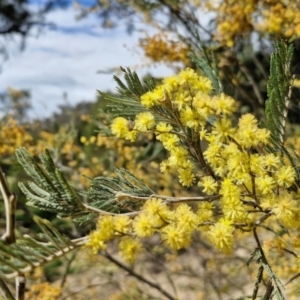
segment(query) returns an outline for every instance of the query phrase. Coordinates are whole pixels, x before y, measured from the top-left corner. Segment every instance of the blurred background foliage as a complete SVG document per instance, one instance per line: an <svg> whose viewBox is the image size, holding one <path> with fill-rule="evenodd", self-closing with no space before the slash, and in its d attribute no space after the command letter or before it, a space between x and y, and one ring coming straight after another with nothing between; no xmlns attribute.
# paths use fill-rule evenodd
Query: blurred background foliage
<svg viewBox="0 0 300 300"><path fill-rule="evenodd" d="M89 6L74 2L79 19L95 13L103 26L110 30L124 20L129 34L147 24L149 31L144 30L144 37L138 42L148 64L164 63L174 68L174 72L186 66L196 67L191 54L201 56L205 53L218 70L225 92L240 102L240 113L251 112L263 121L264 106L267 98L266 85L269 73L269 62L274 39L285 39L294 44L295 49L291 72L297 77L289 109L289 125L287 142L300 155L299 124L299 89L296 85L300 75L300 2L291 0L221 0L217 1L193 0L186 1L174 0L98 0L96 4ZM55 215L29 209L25 204L25 199L17 187L17 182L26 180L26 174L17 163L14 152L20 146L26 147L33 155L38 156L46 148L50 149L55 162L78 190L86 191L92 177L112 175L114 168L126 168L159 194L182 196L193 193L190 189L183 190L173 174L160 174L159 163L166 154L153 136L145 135L133 143L103 135L111 117L106 111L106 102L101 95L89 102L83 102L75 106L62 105L59 112L47 119L33 120L27 116L32 105L29 91L7 86L6 92L0 95L1 118L0 123L0 164L7 176L11 189L18 194L17 224L20 231L26 233L36 229L32 219L33 213L51 220L65 233L72 237L79 237L88 232L93 225L81 229L66 220L55 219ZM186 254L189 259L183 260L181 253L171 253L149 240L149 253L137 267L140 272L157 276L171 289L176 281L180 283L179 294L192 295L189 299L227 299L247 292L247 283L253 280L251 268L242 276L233 272L237 264L244 265L246 261L247 245L240 245L240 254L230 257L221 256L200 239ZM74 257L48 266L32 275L33 284L28 292L28 299L81 299L82 292L94 300L104 284L108 286L106 299L154 299L153 289L143 289L143 284L127 279L127 284L121 284L120 276L124 275L108 257L91 258L83 251L76 254L85 264L74 263ZM53 8L63 8L69 1L45 1L38 12L31 10L27 0L10 1L0 0L0 35L5 36L20 34L23 38L21 47L26 44L26 37L31 31L46 25L45 16ZM271 251L270 259L276 260L280 257L289 255L280 250L279 244L288 243L287 234L283 233L282 237L275 241L268 241L267 246ZM278 270L290 277L299 273L300 268L290 256L290 267L278 264ZM289 300L300 287L299 283L292 286ZM5 220L2 202L0 208L1 219ZM5 58L8 54L2 46L0 53ZM74 285L81 288L74 294ZM84 276L75 275L79 269ZM41 290L46 291L44 295L39 294ZM201 267L195 270L193 264ZM55 281L56 286L49 283Z"/></svg>

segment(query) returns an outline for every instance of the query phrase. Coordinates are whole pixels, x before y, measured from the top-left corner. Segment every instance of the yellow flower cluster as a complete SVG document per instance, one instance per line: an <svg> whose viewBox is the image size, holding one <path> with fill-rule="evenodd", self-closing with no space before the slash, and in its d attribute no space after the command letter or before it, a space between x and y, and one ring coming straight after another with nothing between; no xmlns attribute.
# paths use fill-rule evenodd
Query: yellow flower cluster
<svg viewBox="0 0 300 300"><path fill-rule="evenodd" d="M166 205L173 202L164 197L150 198L132 220L125 216L104 216L100 218L97 230L92 233L88 244L95 252L106 247L106 242L116 237L121 237L122 241L119 247L120 252L126 261L133 262L135 256L142 248L139 239L151 236L156 233L160 233L163 243L175 250L190 246L194 230L200 231L218 250L228 253L233 249L236 230L249 231L269 218L275 217L279 223L289 229L296 230L300 228L299 222L300 212L299 201L300 193L296 187L296 173L293 167L280 155L268 152L266 146L270 144L270 133L267 129L259 127L257 119L251 113L241 116L236 125L231 120L237 106L233 99L223 94L214 95L211 81L188 68L183 70L176 76L165 78L161 85L141 96L140 102L145 108L145 112L139 113L133 121L120 117L114 119L111 126L112 133L118 137L133 140L141 133L153 133L170 155L161 164L161 171L165 173L176 170L182 186L189 187L198 183L198 195L207 195L190 201L201 201L197 210L186 204L181 204L172 210Z"/></svg>
<svg viewBox="0 0 300 300"><path fill-rule="evenodd" d="M45 148L49 148L54 149L56 148L59 149L61 154L64 155L67 160L71 160L73 158L74 154L78 154L82 151L80 147L76 144L75 135L72 131L69 126L61 126L58 131L54 134L50 132L45 131L41 131L40 134L40 139L39 139L37 144L37 148L41 153Z"/></svg>
<svg viewBox="0 0 300 300"><path fill-rule="evenodd" d="M276 1L269 6L263 10L263 22L258 28L261 32L265 31L269 33L278 37L283 36L287 38L294 36L300 38L300 4L296 2L291 1L287 4L283 3L287 1Z"/></svg>
<svg viewBox="0 0 300 300"><path fill-rule="evenodd" d="M0 124L1 128L0 133L0 153L1 157L10 155L14 154L16 148L23 147L30 147L33 141L32 137L26 129L24 125L20 125L13 117L9 116L3 119Z"/></svg>
<svg viewBox="0 0 300 300"><path fill-rule="evenodd" d="M119 252L126 262L133 263L137 254L141 252L143 248L140 239L152 236L156 233L160 233L162 241L173 250L177 250L190 246L192 239L192 234L197 230L203 230L205 223L213 214L213 205L199 205L198 209L195 213L188 204L180 204L175 210L171 210L162 199L156 198L152 198L144 204L140 213L133 219L123 215L115 216L103 216L99 219L96 230L91 233L87 246L95 253L107 247L107 242L115 238L120 238L119 247ZM208 233L209 237L214 241L218 235L223 235L223 240L216 241L219 249L228 251L232 248L233 242L233 234L234 227L232 227L229 221L225 219L214 225Z"/></svg>
<svg viewBox="0 0 300 300"><path fill-rule="evenodd" d="M256 8L257 0L241 0L237 1L233 0L227 1L221 1L221 4L216 6L217 7L210 6L211 9L216 11L217 33L216 31L215 39L229 47L233 47L236 36L247 36L253 29L252 20L252 16Z"/></svg>
<svg viewBox="0 0 300 300"><path fill-rule="evenodd" d="M151 37L147 37L141 40L140 45L144 51L145 55L149 58L155 62L160 62L162 61L171 63L176 62L182 62L186 65L188 65L189 61L188 57L189 49L187 46L182 43L173 41L164 33L158 33Z"/></svg>
<svg viewBox="0 0 300 300"><path fill-rule="evenodd" d="M216 13L216 22L217 26L215 35L215 39L224 45L231 47L234 45L236 37L247 37L254 31L255 31L262 35L271 34L272 36L290 38L290 37L299 38L300 36L300 6L299 1L294 1L272 0L267 1L249 0L231 0L227 1L224 1L212 3L209 0L206 4L207 11L212 11Z"/></svg>
<svg viewBox="0 0 300 300"><path fill-rule="evenodd" d="M265 212L272 212L283 225L289 228L299 227L297 223L300 211L296 201L298 194L286 190L292 186L296 178L295 170L290 165L284 165L279 156L272 153L260 153L259 149L263 149L262 146L267 144L269 140L269 132L265 129L258 128L257 121L252 115L246 114L240 118L237 128L230 126L222 126L217 129L213 128L209 134L206 133L203 137L208 143L208 147L204 152L204 156L206 160L219 180L219 187L216 189L216 182L210 177L203 177L199 184L207 194L216 193L222 196L220 203L224 216L233 222L238 223L253 223L253 214L249 214L250 206L257 206ZM247 202L247 197L242 197L248 193L251 197L251 203ZM224 119L219 123L225 123ZM256 149L256 153L252 150Z"/></svg>
<svg viewBox="0 0 300 300"><path fill-rule="evenodd" d="M45 282L43 283L35 284L31 286L30 290L26 293L26 299L37 300L57 300L60 298L62 291L60 287L58 287L52 286L49 282Z"/></svg>
<svg viewBox="0 0 300 300"><path fill-rule="evenodd" d="M157 86L153 91L150 91L141 97L141 103L145 108L150 109L156 106L161 106L166 110L170 118L174 116L175 120L169 123L165 122L158 122L157 124L154 116L150 111L139 113L133 122L122 117L118 117L114 119L111 125L111 130L114 135L133 141L136 139L137 133L148 132L153 132L164 147L170 154L169 158L161 163L161 171L167 173L171 170L177 170L180 183L184 186L189 187L195 183L196 177L194 173L195 165L186 143L189 138L189 132L194 135L194 142L199 140L199 133L206 123L208 118L212 115L219 117L224 114L231 115L235 110L236 106L233 99L223 94L216 96L210 96L212 89L212 83L205 77L200 76L193 70L188 68L183 70L176 76L172 76L164 79L162 85ZM220 121L215 123L216 130L223 130L224 137L227 135L225 127L229 126L228 130L232 131L230 122L225 118ZM177 122L176 128L171 124ZM196 153L192 156L196 157Z"/></svg>

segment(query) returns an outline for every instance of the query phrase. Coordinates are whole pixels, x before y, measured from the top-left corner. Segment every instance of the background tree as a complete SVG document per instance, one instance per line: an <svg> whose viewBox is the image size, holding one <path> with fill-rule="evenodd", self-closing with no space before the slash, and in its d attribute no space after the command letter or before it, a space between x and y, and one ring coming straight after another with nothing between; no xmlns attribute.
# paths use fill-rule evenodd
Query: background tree
<svg viewBox="0 0 300 300"><path fill-rule="evenodd" d="M26 38L31 32L32 34L34 28L38 30L43 28L47 23L45 20L45 16L48 12L57 7L64 8L70 2L67 0L49 0L43 1L37 5L32 2L28 0L16 0L12 1L8 0L0 0L0 37L3 37L5 41L16 36L21 36L21 49L23 49L25 45ZM1 42L0 47L0 55L2 56L2 60L5 60L10 56L5 46L5 42Z"/></svg>
<svg viewBox="0 0 300 300"><path fill-rule="evenodd" d="M139 44L144 51L145 56L155 63L162 62L177 66L179 62L186 66L194 66L193 58L187 53L194 51L201 55L200 49L204 47L213 62L215 58L225 92L233 96L241 101L245 110L252 110L261 118L267 94L265 87L269 71L269 63L273 39L281 38L294 41L300 37L300 24L299 3L295 1L284 1L280 0L268 1L257 0L251 1L219 1L214 4L210 1L189 1L163 0L151 1L131 0L129 1L99 1L94 5L88 8L79 5L80 12L82 17L90 13L96 13L101 20L103 26L111 28L118 26L120 20L124 20L129 32L140 29L141 24L146 24L154 29L155 33L151 35L145 32L145 36ZM298 107L292 100L291 109L297 113ZM297 61L296 52L294 56Z"/></svg>

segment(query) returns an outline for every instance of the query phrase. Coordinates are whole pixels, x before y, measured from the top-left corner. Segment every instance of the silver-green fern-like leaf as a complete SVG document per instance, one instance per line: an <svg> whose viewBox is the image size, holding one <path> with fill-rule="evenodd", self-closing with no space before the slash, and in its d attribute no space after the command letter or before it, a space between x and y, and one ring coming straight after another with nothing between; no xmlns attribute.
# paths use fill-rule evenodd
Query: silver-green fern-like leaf
<svg viewBox="0 0 300 300"><path fill-rule="evenodd" d="M275 48L275 52L271 54L270 69L270 74L267 87L268 99L266 102L266 108L265 110L268 128L272 134L272 138L277 142L283 143L284 139L285 129L288 112L288 107L291 96L293 78L290 71L290 64L292 57L294 47L291 45L287 45L285 42L281 41L276 43Z"/></svg>
<svg viewBox="0 0 300 300"><path fill-rule="evenodd" d="M120 68L124 74L124 78L125 82L116 76L114 78L118 86L117 89L118 95L98 91L103 98L108 101L106 111L114 117L124 117L128 119L134 119L137 114L143 112L150 111L141 104L140 97L144 94L155 89L156 83L153 78L146 80L142 83L136 72L132 72L129 68ZM167 109L160 106L154 106L151 110L155 117L158 122L161 121L170 122L171 116Z"/></svg>
<svg viewBox="0 0 300 300"><path fill-rule="evenodd" d="M19 185L20 189L25 195L27 199L27 204L42 210L50 211L55 213L60 217L72 217L74 220L74 216L78 217L83 215L92 214L95 216L94 212L89 211L81 201L79 193L68 183L63 174L55 165L48 150L45 150L45 154L40 156L42 164L42 167L38 164L25 148L20 148L16 150L16 155L19 162L27 173L33 180L26 185L20 181Z"/></svg>
<svg viewBox="0 0 300 300"><path fill-rule="evenodd" d="M65 255L69 253L75 249L80 247L86 243L87 237L72 240L64 236L54 227L50 221L43 219L41 219L35 216L34 220L43 232L38 238L33 238L27 235L24 236L17 232L17 237L16 242L12 244L8 244L4 241L0 240L0 278L5 279L12 279L18 276L25 273Z"/></svg>
<svg viewBox="0 0 300 300"><path fill-rule="evenodd" d="M151 79L147 81L143 85L142 83L138 76L136 72L132 72L129 68L122 68L121 66L121 70L124 74L124 79L126 83L125 85L117 76L113 76L114 80L118 83L117 91L122 95L139 98L144 94L150 90L153 90L155 87L155 80Z"/></svg>
<svg viewBox="0 0 300 300"><path fill-rule="evenodd" d="M103 176L94 178L91 183L91 186L88 192L88 196L91 201L91 205L114 213L124 213L132 211L134 203L133 205L130 199L123 198L121 202L116 201L116 195L122 193L127 194L132 196L145 197L150 196L155 193L140 180L128 171L124 169L114 169L117 176L109 178ZM105 199L105 206L102 200L100 199Z"/></svg>
<svg viewBox="0 0 300 300"><path fill-rule="evenodd" d="M114 213L127 213L132 211L132 203L125 198L120 202L116 197L117 194L124 193L134 196L144 197L155 193L150 189L141 181L129 172L123 169L115 169L116 177L98 177L91 180L91 185L87 192L80 192L75 190L68 182L61 171L55 165L48 150L41 157L41 165L37 163L24 147L16 150L17 158L24 169L33 180L25 184L21 182L19 184L20 189L25 195L27 199L27 204L41 210L49 211L55 213L60 217L71 217L72 220L80 224L91 220L105 214ZM89 198L87 203L82 202L82 198Z"/></svg>
<svg viewBox="0 0 300 300"><path fill-rule="evenodd" d="M109 101L109 103L106 110L114 116L120 116L128 118L133 117L141 112L147 111L147 109L140 104L140 97L149 91L154 89L156 84L153 79L147 81L143 84L136 73L137 72L133 72L128 68L121 68L122 73L123 71L125 83L118 77L116 76L113 77L117 84L117 89L118 95L111 94L98 91L100 95L104 97L105 100Z"/></svg>
<svg viewBox="0 0 300 300"><path fill-rule="evenodd" d="M193 62L202 72L205 76L209 78L212 83L214 91L214 93L218 95L218 94L222 93L223 89L223 87L219 77L217 64L216 61L215 55L213 51L211 51L211 55L212 59L209 59L207 47L205 45L201 40L200 37L198 39L201 46L201 55L199 54L194 53L190 56Z"/></svg>

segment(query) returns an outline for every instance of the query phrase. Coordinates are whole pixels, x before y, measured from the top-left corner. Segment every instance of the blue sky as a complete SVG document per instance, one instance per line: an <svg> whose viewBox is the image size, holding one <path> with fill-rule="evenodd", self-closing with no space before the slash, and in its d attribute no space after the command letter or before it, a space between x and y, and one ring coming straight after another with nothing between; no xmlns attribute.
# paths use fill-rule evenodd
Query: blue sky
<svg viewBox="0 0 300 300"><path fill-rule="evenodd" d="M77 3L83 6L90 6L95 4L96 2L97 4L97 0L76 0ZM45 4L49 2L49 0L30 0L28 1L30 4L37 5L41 5ZM61 3L67 6L72 6L74 2L74 0L56 0L56 1Z"/></svg>
<svg viewBox="0 0 300 300"><path fill-rule="evenodd" d="M97 89L105 91L115 89L115 83L112 78L113 74L98 74L98 70L118 69L119 66L130 67L136 70L141 76L149 72L156 76L170 75L174 72L165 66L158 66L150 68L145 65L142 54L138 49L138 41L142 35L141 31L129 36L124 25L112 30L106 30L100 27L100 23L96 16L90 16L79 21L75 21L76 13L71 5L66 9L53 11L47 15L47 21L52 22L57 26L44 28L38 35L33 33L26 41L26 47L24 51L20 51L20 42L18 38L10 39L0 39L0 43L4 44L9 54L9 58L2 66L2 71L0 75L0 91L4 91L8 87L20 89L30 89L34 108L31 113L31 117L49 116L61 104L66 103L75 104L81 101L95 100ZM91 0L80 0L80 2L86 2ZM44 0L34 0L35 3Z"/></svg>

